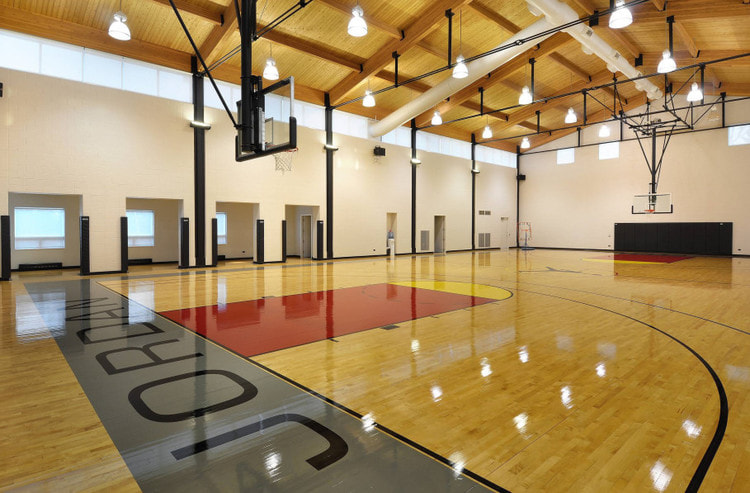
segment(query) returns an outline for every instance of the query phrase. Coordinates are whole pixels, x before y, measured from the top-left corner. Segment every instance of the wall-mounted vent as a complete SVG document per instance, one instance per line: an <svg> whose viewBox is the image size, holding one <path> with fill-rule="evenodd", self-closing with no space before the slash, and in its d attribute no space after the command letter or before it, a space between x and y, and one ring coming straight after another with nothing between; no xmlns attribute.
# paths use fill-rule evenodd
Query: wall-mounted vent
<svg viewBox="0 0 750 493"><path fill-rule="evenodd" d="M479 210L479 215L491 215L491 211L489 210Z"/></svg>
<svg viewBox="0 0 750 493"><path fill-rule="evenodd" d="M490 246L490 233L479 233L478 236L478 247L481 248L489 248Z"/></svg>
<svg viewBox="0 0 750 493"><path fill-rule="evenodd" d="M424 230L420 232L420 249L423 250L429 250L430 236L430 231L428 230Z"/></svg>

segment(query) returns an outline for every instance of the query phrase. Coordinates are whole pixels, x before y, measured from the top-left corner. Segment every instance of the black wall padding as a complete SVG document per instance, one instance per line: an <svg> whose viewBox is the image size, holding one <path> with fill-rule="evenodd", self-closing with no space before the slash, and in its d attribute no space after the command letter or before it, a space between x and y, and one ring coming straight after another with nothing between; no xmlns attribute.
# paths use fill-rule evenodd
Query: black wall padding
<svg viewBox="0 0 750 493"><path fill-rule="evenodd" d="M256 223L256 228L257 250L256 255L253 263L260 264L264 264L264 220L258 219Z"/></svg>
<svg viewBox="0 0 750 493"><path fill-rule="evenodd" d="M216 267L218 263L218 222L217 218L212 218L211 234L212 242L212 259L211 266Z"/></svg>
<svg viewBox="0 0 750 493"><path fill-rule="evenodd" d="M181 268L185 268L189 267L190 263L189 256L189 218L180 218L180 261L179 265Z"/></svg>
<svg viewBox="0 0 750 493"><path fill-rule="evenodd" d="M0 220L0 281L9 281L11 276L11 259L10 236L10 217L7 215L1 215Z"/></svg>
<svg viewBox="0 0 750 493"><path fill-rule="evenodd" d="M316 225L317 229L317 252L316 259L320 260L324 259L324 220L318 220Z"/></svg>
<svg viewBox="0 0 750 493"><path fill-rule="evenodd" d="M282 262L286 262L287 258L287 221L282 219Z"/></svg>
<svg viewBox="0 0 750 493"><path fill-rule="evenodd" d="M90 222L88 216L80 216L80 275L90 275Z"/></svg>
<svg viewBox="0 0 750 493"><path fill-rule="evenodd" d="M706 223L615 223L615 250L620 251L717 255L732 255L733 222Z"/></svg>
<svg viewBox="0 0 750 493"><path fill-rule="evenodd" d="M128 271L129 260L128 255L128 224L127 217L120 217L120 243L121 265L121 273L127 273Z"/></svg>

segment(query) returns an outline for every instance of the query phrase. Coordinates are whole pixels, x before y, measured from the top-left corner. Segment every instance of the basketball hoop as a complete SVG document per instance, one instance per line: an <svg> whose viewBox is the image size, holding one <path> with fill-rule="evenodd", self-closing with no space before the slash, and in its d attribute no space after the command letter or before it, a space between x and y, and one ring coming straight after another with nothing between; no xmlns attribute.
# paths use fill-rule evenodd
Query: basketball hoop
<svg viewBox="0 0 750 493"><path fill-rule="evenodd" d="M651 214L653 214L655 211L655 209L644 209L644 213Z"/></svg>
<svg viewBox="0 0 750 493"><path fill-rule="evenodd" d="M293 148L291 149L273 154L275 161L275 170L279 171L283 174L288 171L291 172L292 168L293 158L299 148Z"/></svg>

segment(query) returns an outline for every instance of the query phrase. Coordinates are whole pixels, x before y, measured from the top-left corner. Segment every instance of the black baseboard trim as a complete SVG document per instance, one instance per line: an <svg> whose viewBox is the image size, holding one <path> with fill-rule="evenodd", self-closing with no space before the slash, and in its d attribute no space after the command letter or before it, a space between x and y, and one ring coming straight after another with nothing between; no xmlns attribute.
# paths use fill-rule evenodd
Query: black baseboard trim
<svg viewBox="0 0 750 493"><path fill-rule="evenodd" d="M46 269L44 270L80 270L80 266L79 265L71 266L65 266L65 265L60 268ZM11 269L11 272L24 272L24 271L17 268L15 269ZM29 271L25 271L28 272L33 272L33 270Z"/></svg>
<svg viewBox="0 0 750 493"><path fill-rule="evenodd" d="M106 275L121 274L126 273L121 270L116 270L112 271L101 271L91 272L87 274L78 274L83 277L92 276Z"/></svg>
<svg viewBox="0 0 750 493"><path fill-rule="evenodd" d="M253 257L234 257L228 258L224 257L226 258L219 258L219 261L234 261L249 260L253 260Z"/></svg>

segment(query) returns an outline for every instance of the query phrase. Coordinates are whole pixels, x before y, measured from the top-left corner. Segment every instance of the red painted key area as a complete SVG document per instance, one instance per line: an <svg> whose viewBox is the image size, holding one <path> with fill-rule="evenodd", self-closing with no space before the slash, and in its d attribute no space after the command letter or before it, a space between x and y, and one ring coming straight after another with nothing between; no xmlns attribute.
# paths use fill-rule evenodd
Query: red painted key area
<svg viewBox="0 0 750 493"><path fill-rule="evenodd" d="M372 285L201 307L161 312L160 314L242 355L251 356L352 333L497 301L492 299L386 284Z"/></svg>

